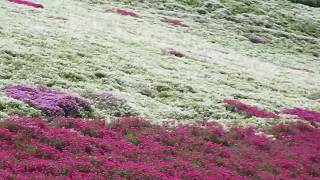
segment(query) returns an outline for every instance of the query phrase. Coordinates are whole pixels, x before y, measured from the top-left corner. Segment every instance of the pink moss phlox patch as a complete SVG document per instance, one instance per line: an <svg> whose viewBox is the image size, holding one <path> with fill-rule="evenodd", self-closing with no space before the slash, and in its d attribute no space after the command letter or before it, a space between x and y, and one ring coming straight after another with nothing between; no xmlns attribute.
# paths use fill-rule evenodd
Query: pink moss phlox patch
<svg viewBox="0 0 320 180"><path fill-rule="evenodd" d="M285 109L284 108L283 113L293 115L295 115L301 119L313 122L320 122L320 112L315 111L308 109L303 108L299 108L295 107L297 108Z"/></svg>
<svg viewBox="0 0 320 180"><path fill-rule="evenodd" d="M33 7L36 8L44 8L44 6L42 4L36 3L30 1L24 0L8 0L8 1L13 3L20 4Z"/></svg>
<svg viewBox="0 0 320 180"><path fill-rule="evenodd" d="M48 124L40 118L13 116L0 123L0 162L0 177L7 179L27 179L66 179L187 179L234 179L320 179L320 153L320 130L302 122L276 126L265 131L268 135L272 135L273 139L262 134L258 135L256 129L250 128L233 127L227 131L213 123L181 125L174 127L166 127L159 125L154 125L136 116L125 117L105 126L103 119L55 118Z"/></svg>
<svg viewBox="0 0 320 180"><path fill-rule="evenodd" d="M292 66L288 67L290 69L299 71L303 71L311 73L316 73L314 71L304 68L290 67Z"/></svg>
<svg viewBox="0 0 320 180"><path fill-rule="evenodd" d="M189 25L185 24L182 20L169 18L165 17L160 20L160 21L173 25L175 25L185 27L192 27Z"/></svg>
<svg viewBox="0 0 320 180"><path fill-rule="evenodd" d="M117 14L123 15L126 16L138 17L140 16L136 13L130 10L122 9L112 9L110 10L106 10L106 12L111 12Z"/></svg>
<svg viewBox="0 0 320 180"><path fill-rule="evenodd" d="M184 57L187 56L183 53L179 51L172 49L168 49L166 50L162 50L162 54L165 55L170 55L178 57L182 58L180 57Z"/></svg>
<svg viewBox="0 0 320 180"><path fill-rule="evenodd" d="M89 112L92 110L89 102L81 97L64 92L57 91L41 86L37 86L15 85L10 85L5 88L6 95L18 100L22 101L43 111L46 115L51 116L80 116L84 112Z"/></svg>
<svg viewBox="0 0 320 180"><path fill-rule="evenodd" d="M249 116L253 116L263 118L278 118L278 115L276 113L267 111L259 108L255 106L246 104L241 102L241 101L234 99L227 99L223 101L225 102L224 103L234 108L236 108L243 111Z"/></svg>

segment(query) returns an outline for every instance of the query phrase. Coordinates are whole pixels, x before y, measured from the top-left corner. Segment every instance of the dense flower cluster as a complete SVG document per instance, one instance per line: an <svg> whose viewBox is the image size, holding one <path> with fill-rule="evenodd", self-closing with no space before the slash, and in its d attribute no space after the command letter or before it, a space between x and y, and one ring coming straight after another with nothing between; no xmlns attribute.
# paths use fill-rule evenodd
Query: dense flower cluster
<svg viewBox="0 0 320 180"><path fill-rule="evenodd" d="M174 19L165 17L161 19L161 21L169 24L176 25L184 27L190 27L190 25L185 24L182 20L176 19Z"/></svg>
<svg viewBox="0 0 320 180"><path fill-rule="evenodd" d="M123 9L115 9L111 10L106 10L106 12L111 12L122 15L127 16L138 17L138 14L132 11Z"/></svg>
<svg viewBox="0 0 320 180"><path fill-rule="evenodd" d="M80 116L85 113L89 112L92 110L89 102L83 98L64 92L56 91L45 87L39 86L12 85L5 87L6 95L29 104L33 106L38 109L42 110L46 115L51 116L71 116L75 117Z"/></svg>
<svg viewBox="0 0 320 180"><path fill-rule="evenodd" d="M307 109L301 108L290 108L292 109L287 109L283 110L284 113L298 116L301 119L313 122L320 122L320 112L315 111Z"/></svg>
<svg viewBox="0 0 320 180"><path fill-rule="evenodd" d="M225 103L231 107L234 108L236 108L246 113L246 115L251 116L253 116L263 118L276 118L279 116L273 112L270 112L259 108L255 106L246 104L241 102L241 101L234 99L227 99L223 101Z"/></svg>
<svg viewBox="0 0 320 180"><path fill-rule="evenodd" d="M268 179L313 179L320 178L320 142L315 140L320 138L320 130L302 123L287 125L281 125L268 130L267 134L273 134L273 139L258 133L253 129L243 129L235 127L226 132L220 127L212 123L206 123L195 125L187 125L170 128L152 124L137 117L126 117L107 125L98 119L85 121L75 118L62 118L53 120L48 124L39 118L17 117L12 117L0 123L0 176L7 179L51 179L55 178L84 179L118 179L122 178L139 179Z"/></svg>
<svg viewBox="0 0 320 180"><path fill-rule="evenodd" d="M43 8L45 7L41 4L35 3L30 1L24 0L8 0L8 1L13 3L22 4L28 6L30 6L36 8Z"/></svg>

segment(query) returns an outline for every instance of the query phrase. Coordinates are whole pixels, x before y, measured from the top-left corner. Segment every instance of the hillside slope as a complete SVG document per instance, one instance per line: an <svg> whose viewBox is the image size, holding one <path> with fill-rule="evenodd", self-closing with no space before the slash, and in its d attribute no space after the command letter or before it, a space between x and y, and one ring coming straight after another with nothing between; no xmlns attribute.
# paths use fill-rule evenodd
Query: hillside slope
<svg viewBox="0 0 320 180"><path fill-rule="evenodd" d="M60 1L38 0L45 7L37 9L27 6L6 1L0 1L0 89L12 84L42 85L78 94L91 100L94 105L94 115L107 117L136 114L156 122L171 119L187 122L203 118L214 119L224 123L254 123L259 125L268 124L269 120L247 116L227 109L223 100L235 98L271 111L277 111L289 107L305 107L320 111L320 9L286 1L221 1L184 1L180 0L148 1L127 1L79 0ZM41 113L28 105L8 97L1 90L0 95L0 117L5 117L12 113L35 115ZM117 8L130 9L137 13L140 17L123 16L108 10ZM175 26L162 21L163 17L180 19L190 27ZM108 93L110 102L101 102L101 98L96 96ZM170 54L170 49L180 52L184 57Z"/></svg>

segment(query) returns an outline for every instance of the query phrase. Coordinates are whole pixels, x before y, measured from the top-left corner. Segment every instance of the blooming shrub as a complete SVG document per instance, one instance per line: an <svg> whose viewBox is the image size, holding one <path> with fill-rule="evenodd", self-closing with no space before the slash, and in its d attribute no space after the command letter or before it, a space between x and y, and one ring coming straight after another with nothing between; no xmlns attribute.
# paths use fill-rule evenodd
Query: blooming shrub
<svg viewBox="0 0 320 180"><path fill-rule="evenodd" d="M137 117L126 117L107 125L102 121L98 119L87 121L76 118L62 118L54 119L49 125L39 118L21 117L12 117L0 123L0 176L6 179L51 179L55 178L84 179L180 179L292 179L315 179L320 178L320 141L314 141L320 138L320 133L319 129L300 123L277 126L265 132L273 135L277 140L273 140L262 135L258 135L254 129L243 129L235 127L226 132L220 127L212 123L203 123L203 125L182 125L172 128L152 124Z"/></svg>
<svg viewBox="0 0 320 180"><path fill-rule="evenodd" d="M85 97L89 98L95 103L95 107L102 109L112 116L122 116L135 114L133 109L128 105L127 100L124 96L119 95L111 91L100 92L96 92L92 91L94 92L87 92L86 96Z"/></svg>
<svg viewBox="0 0 320 180"><path fill-rule="evenodd" d="M138 14L132 11L123 9L116 9L112 10L106 10L106 12L111 12L122 15L127 16L138 17Z"/></svg>
<svg viewBox="0 0 320 180"><path fill-rule="evenodd" d="M313 122L320 122L320 112L315 111L307 109L301 108L293 108L289 109L284 109L283 112L284 113L298 116L301 119Z"/></svg>
<svg viewBox="0 0 320 180"><path fill-rule="evenodd" d="M161 21L169 24L176 25L184 27L190 27L190 25L185 24L182 20L176 19L174 19L165 17L161 19Z"/></svg>
<svg viewBox="0 0 320 180"><path fill-rule="evenodd" d="M30 6L36 8L43 8L45 7L41 4L35 3L30 1L22 0L8 0L8 1L13 3L22 4L28 6Z"/></svg>
<svg viewBox="0 0 320 180"><path fill-rule="evenodd" d="M46 115L51 116L80 116L90 112L92 110L88 101L80 97L64 92L55 91L45 87L39 86L12 85L5 87L6 95L18 100L20 100L31 105L38 109L42 110Z"/></svg>
<svg viewBox="0 0 320 180"><path fill-rule="evenodd" d="M242 111L247 115L249 116L253 116L263 118L276 118L279 116L273 112L270 112L259 108L255 106L246 104L241 102L241 101L234 99L227 99L223 101L225 103L231 107L234 108L238 109Z"/></svg>

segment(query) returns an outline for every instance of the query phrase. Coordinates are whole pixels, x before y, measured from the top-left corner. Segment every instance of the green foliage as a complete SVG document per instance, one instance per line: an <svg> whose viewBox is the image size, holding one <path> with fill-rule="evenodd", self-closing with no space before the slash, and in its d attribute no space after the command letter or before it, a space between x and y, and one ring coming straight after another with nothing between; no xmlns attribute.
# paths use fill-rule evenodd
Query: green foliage
<svg viewBox="0 0 320 180"><path fill-rule="evenodd" d="M319 24L318 24L315 22L307 19L303 19L296 17L291 16L293 15L281 14L275 14L273 17L274 20L277 24L287 28L290 30L303 33L307 35L313 36L316 37L320 37Z"/></svg>
<svg viewBox="0 0 320 180"><path fill-rule="evenodd" d="M258 15L263 15L264 13L264 12L256 7L249 5L237 4L235 4L231 6L230 11L234 14L250 13Z"/></svg>
<svg viewBox="0 0 320 180"><path fill-rule="evenodd" d="M304 4L305 5L313 7L320 7L320 0L288 0L294 3Z"/></svg>
<svg viewBox="0 0 320 180"><path fill-rule="evenodd" d="M231 1L221 0L220 2L225 5L230 12L235 15L237 14L248 13L259 15L263 15L266 13L256 4L259 2L253 1Z"/></svg>
<svg viewBox="0 0 320 180"><path fill-rule="evenodd" d="M41 114L41 112L32 108L25 104L17 101L11 100L10 98L2 97L0 95L0 118L6 117L7 116L13 113L15 114L33 116L40 116Z"/></svg>
<svg viewBox="0 0 320 180"><path fill-rule="evenodd" d="M177 0L177 1L190 6L196 7L200 6L203 2L202 0Z"/></svg>

